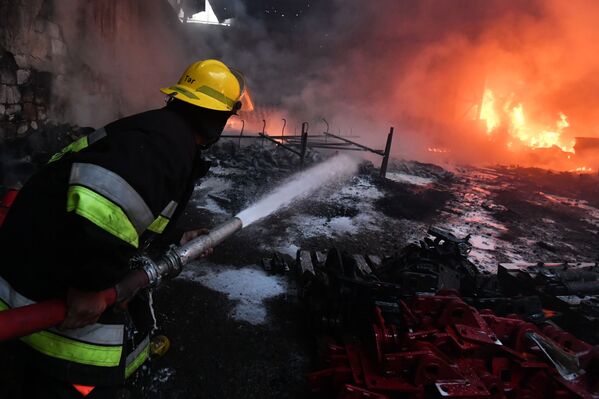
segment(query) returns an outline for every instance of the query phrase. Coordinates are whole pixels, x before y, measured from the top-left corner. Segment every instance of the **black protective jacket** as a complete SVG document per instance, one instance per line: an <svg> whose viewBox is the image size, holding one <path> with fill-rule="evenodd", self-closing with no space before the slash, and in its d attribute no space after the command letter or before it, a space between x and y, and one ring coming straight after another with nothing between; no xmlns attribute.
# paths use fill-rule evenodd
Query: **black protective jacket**
<svg viewBox="0 0 599 399"><path fill-rule="evenodd" d="M34 175L21 190L0 231L0 280L15 297L34 302L54 298L64 298L69 287L85 290L102 290L115 285L130 270L129 259L151 244L157 234L148 230L150 221L161 219L162 234L168 234L191 196L196 180L207 173L209 163L202 161L195 140L197 125L171 106L123 118L106 126L103 131L96 131L96 139L74 146ZM36 361L50 373L71 382L87 385L113 384L134 366L126 356L139 349L142 341L146 341L150 320L143 298L130 304L130 312L109 311L100 321L108 325L129 325L124 329L122 355L117 366L109 354L104 364L96 364L103 355L93 356L95 347L81 349L80 359L71 359L67 349L49 354L44 348L53 343L42 337L34 342L26 342L41 359ZM55 341L63 338L94 345L100 348L108 342L91 335L83 336L53 330ZM22 305L3 298L0 284L0 306L11 307ZM116 341L111 341L112 349L116 350ZM141 208L142 217L134 218Z"/></svg>

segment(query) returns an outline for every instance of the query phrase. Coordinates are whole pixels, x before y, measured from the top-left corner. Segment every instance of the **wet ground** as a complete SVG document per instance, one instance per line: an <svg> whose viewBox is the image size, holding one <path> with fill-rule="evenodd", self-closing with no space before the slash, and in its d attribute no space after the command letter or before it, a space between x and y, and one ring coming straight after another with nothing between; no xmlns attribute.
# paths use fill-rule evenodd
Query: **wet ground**
<svg viewBox="0 0 599 399"><path fill-rule="evenodd" d="M163 285L154 295L159 331L171 339L172 347L166 356L147 365L151 371L150 382L141 379L132 390L134 398L307 398L304 375L313 368L314 343L305 326L305 316L296 294L293 278L265 273L260 266L261 260L276 251L291 262L299 248L326 250L333 245L353 253L388 255L425 236L428 226L433 224L447 228L460 236L470 235L474 248L470 257L481 269L493 271L499 262L518 261L596 261L599 254L599 180L597 176L550 172L541 169L451 167L449 171L433 165L397 161L391 166L388 180L381 180L374 174L362 173L346 182L323 188L318 194L249 227L220 246L210 258L190 265L180 277ZM255 149L249 160L229 151L216 152L215 158L221 161L197 189L183 221L185 227L210 227L234 215L292 172L294 159L283 161L280 151L267 147L263 150ZM264 159L264 151L272 160Z"/></svg>

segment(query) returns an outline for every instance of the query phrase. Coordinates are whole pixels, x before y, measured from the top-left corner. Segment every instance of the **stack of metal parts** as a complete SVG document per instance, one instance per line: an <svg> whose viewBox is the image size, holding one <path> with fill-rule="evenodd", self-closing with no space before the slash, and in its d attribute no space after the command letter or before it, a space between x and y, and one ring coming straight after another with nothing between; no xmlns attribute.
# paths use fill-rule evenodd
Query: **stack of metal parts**
<svg viewBox="0 0 599 399"><path fill-rule="evenodd" d="M577 317L572 308L574 277L589 280L598 267L588 264L577 265L586 269L559 275L561 280L545 270L550 265L501 266L499 275L481 274L467 258L471 247L467 238L458 238L443 230L432 228L428 236L418 244L409 245L396 255L386 258L347 254L332 248L327 254L317 251L298 250L297 264L302 296L314 330L320 339L325 369L309 375L311 389L325 397L354 398L404 398L453 397L478 398L599 398L599 350L580 339L580 334L564 331L551 321L561 313L549 304L556 299L566 305L562 312ZM577 304L580 313L593 303L587 292ZM585 313L585 320L593 317L593 312ZM595 329L587 335L597 334ZM551 282L541 281L551 277Z"/></svg>
<svg viewBox="0 0 599 399"><path fill-rule="evenodd" d="M549 309L553 312L553 320L561 325L566 326L579 337L599 345L599 266L595 263L504 263L499 265L498 272L498 278L505 290L507 295L516 295L524 293L537 296L543 304L544 308Z"/></svg>
<svg viewBox="0 0 599 399"><path fill-rule="evenodd" d="M499 317L490 312L479 311L463 302L456 293L442 292L433 296L418 296L394 304L384 303L374 305L369 336L345 334L342 339L329 344L325 358L329 367L308 376L312 391L340 398L392 398L399 397L420 398L443 397L478 398L599 398L599 350L552 325L541 328L516 317Z"/></svg>

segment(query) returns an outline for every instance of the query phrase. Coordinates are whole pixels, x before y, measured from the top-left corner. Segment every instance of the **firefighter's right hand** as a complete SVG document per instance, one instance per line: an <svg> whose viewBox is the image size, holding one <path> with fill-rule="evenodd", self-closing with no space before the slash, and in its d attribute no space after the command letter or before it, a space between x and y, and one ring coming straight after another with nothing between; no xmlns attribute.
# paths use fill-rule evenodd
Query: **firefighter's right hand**
<svg viewBox="0 0 599 399"><path fill-rule="evenodd" d="M106 309L107 305L104 295L100 292L87 292L78 290L73 288L69 288L66 301L67 309L66 318L58 329L71 329L80 328L95 323Z"/></svg>

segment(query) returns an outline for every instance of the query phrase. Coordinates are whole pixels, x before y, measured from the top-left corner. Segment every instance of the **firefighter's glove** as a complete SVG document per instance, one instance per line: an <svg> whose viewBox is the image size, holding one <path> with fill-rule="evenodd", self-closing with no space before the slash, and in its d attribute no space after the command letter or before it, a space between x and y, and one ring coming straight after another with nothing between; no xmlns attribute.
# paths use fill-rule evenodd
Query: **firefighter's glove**
<svg viewBox="0 0 599 399"><path fill-rule="evenodd" d="M99 318L106 309L107 305L105 297L101 292L90 292L80 291L71 287L67 294L67 314L65 319L58 329L70 329L79 328L96 323Z"/></svg>
<svg viewBox="0 0 599 399"><path fill-rule="evenodd" d="M185 232L182 237L180 241L180 245L184 245L190 241L202 235L204 235L209 234L210 230L208 229L199 229L197 230L193 230ZM209 248L208 250L201 254L201 257L207 257L213 254L213 248Z"/></svg>

